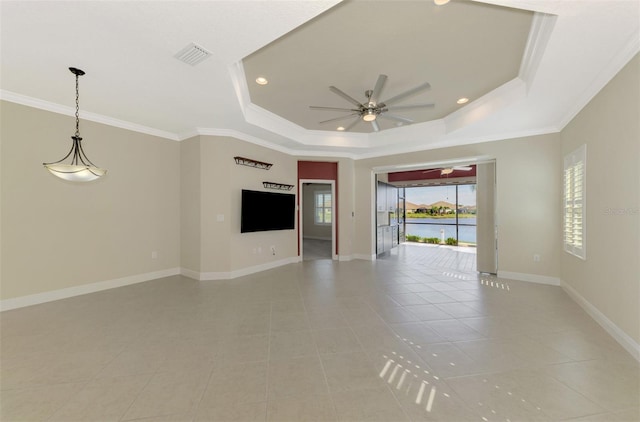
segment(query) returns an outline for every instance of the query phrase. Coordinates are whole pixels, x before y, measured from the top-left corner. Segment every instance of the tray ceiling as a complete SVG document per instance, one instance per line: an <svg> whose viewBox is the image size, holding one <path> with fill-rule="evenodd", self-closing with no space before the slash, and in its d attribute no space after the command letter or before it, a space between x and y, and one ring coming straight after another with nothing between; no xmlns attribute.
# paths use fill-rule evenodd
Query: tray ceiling
<svg viewBox="0 0 640 422"><path fill-rule="evenodd" d="M348 119L320 124L324 120L345 116L350 113L309 109L310 105L353 109L352 104L329 90L329 86L335 86L360 102L366 103L365 91L373 89L379 74L386 74L388 78L379 100L384 100L428 82L432 88L401 101L397 105L436 103L433 108L387 112L420 123L440 119L464 107L455 101L463 97L476 100L518 76L532 22L534 12L467 1L453 1L441 7L430 1L349 1L338 5L243 59L243 65L251 102L307 129L318 130L335 130L340 126L344 128L355 119L360 121L350 131L368 133L374 131L371 124L354 117ZM398 127L403 123L384 118L384 112L377 121L381 130ZM257 77L265 77L270 82L266 85L256 84Z"/></svg>

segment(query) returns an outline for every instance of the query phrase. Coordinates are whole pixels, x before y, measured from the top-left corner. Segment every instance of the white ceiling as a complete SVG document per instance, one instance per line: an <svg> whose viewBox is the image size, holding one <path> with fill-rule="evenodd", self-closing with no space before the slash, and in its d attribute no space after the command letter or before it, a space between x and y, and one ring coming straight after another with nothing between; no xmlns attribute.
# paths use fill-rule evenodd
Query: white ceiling
<svg viewBox="0 0 640 422"><path fill-rule="evenodd" d="M197 134L228 135L297 155L347 156L357 158L560 131L640 48L640 0L487 0L479 2L520 8L536 12L517 76L458 110L426 122L370 133L348 133L307 129L251 102L242 59L336 5L336 0L262 1L21 1L1 1L1 40L0 95L2 99L73 115L74 80L67 68L73 65L88 72L80 79L81 117L178 140ZM212 56L196 66L185 65L172 56L192 41L212 52ZM366 31L381 27L403 27L404 20L389 15L384 21L362 25ZM391 80L405 78L389 72L388 93L395 95L405 87L392 88ZM329 79L338 81L341 69L326 68ZM332 52L318 49L314 60L326 59ZM446 48L459 49L460 39L451 39ZM400 8L416 2L393 1ZM338 87L358 96L347 85ZM386 72L372 69L366 75ZM330 105L307 102L303 105Z"/></svg>

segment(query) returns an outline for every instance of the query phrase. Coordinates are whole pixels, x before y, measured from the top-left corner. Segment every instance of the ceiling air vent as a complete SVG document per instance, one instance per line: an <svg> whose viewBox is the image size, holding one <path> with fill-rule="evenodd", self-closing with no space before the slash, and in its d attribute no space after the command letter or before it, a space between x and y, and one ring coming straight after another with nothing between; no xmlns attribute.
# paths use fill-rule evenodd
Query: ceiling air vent
<svg viewBox="0 0 640 422"><path fill-rule="evenodd" d="M187 64L194 66L209 57L211 53L202 47L194 43L191 43L183 49L174 55L174 57Z"/></svg>

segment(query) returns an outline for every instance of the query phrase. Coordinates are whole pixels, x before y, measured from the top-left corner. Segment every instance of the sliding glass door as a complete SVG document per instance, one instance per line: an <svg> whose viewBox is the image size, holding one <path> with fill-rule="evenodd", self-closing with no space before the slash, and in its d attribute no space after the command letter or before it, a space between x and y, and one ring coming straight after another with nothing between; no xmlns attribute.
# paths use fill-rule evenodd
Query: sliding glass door
<svg viewBox="0 0 640 422"><path fill-rule="evenodd" d="M461 184L459 185L409 187L405 189L406 230L406 240L424 243L476 246L476 184Z"/></svg>

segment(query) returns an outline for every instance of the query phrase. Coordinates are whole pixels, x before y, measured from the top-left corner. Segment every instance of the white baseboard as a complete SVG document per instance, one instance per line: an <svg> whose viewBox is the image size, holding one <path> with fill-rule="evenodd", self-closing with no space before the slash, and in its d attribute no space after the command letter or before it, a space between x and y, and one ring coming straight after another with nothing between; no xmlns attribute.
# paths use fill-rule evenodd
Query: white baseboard
<svg viewBox="0 0 640 422"><path fill-rule="evenodd" d="M294 263L300 262L300 257L296 256L288 258L237 270L226 272L205 272L201 273L189 269L181 268L181 274L185 276L199 281L216 280L226 280L233 279L267 270Z"/></svg>
<svg viewBox="0 0 640 422"><path fill-rule="evenodd" d="M180 268L169 269L141 274L115 279L81 285L30 295L7 299L0 301L0 311L5 311L72 297L139 283L151 280L180 274Z"/></svg>
<svg viewBox="0 0 640 422"><path fill-rule="evenodd" d="M498 271L497 276L501 278L523 281L556 286L560 286L560 279L557 277L553 277L533 274L513 272L503 271Z"/></svg>
<svg viewBox="0 0 640 422"><path fill-rule="evenodd" d="M338 257L338 261L342 262L346 262L351 261L354 259L353 255L339 255Z"/></svg>
<svg viewBox="0 0 640 422"><path fill-rule="evenodd" d="M190 269L184 268L180 268L180 274L186 277L197 280L200 280L200 273L196 271Z"/></svg>
<svg viewBox="0 0 640 422"><path fill-rule="evenodd" d="M561 285L562 289L576 302L600 325L626 350L638 361L640 362L640 345L632 338L622 330L572 287L567 283L562 280Z"/></svg>

